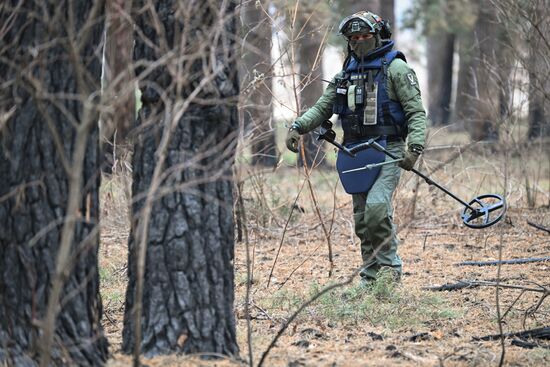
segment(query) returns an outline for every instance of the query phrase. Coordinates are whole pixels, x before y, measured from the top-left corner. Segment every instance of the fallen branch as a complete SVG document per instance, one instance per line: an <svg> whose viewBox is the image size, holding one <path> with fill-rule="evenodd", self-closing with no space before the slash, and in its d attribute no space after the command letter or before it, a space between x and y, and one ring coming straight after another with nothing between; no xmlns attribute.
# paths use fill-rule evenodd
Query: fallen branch
<svg viewBox="0 0 550 367"><path fill-rule="evenodd" d="M446 284L439 286L435 286L425 287L422 289L433 291L444 291L449 290L449 291L461 289L466 288L470 288L482 286L490 286L502 288L523 290L524 291L528 291L546 294L544 295L550 294L550 290L547 288L539 285L539 288L533 288L519 285L500 283L489 281L476 281L460 280L456 283L452 284Z"/></svg>
<svg viewBox="0 0 550 367"><path fill-rule="evenodd" d="M550 349L550 345L543 345L536 343L532 342L528 342L521 339L513 339L511 343L512 345L517 346L524 348L531 349L539 347L542 348L546 349Z"/></svg>
<svg viewBox="0 0 550 367"><path fill-rule="evenodd" d="M432 291L453 291L462 289L467 288L473 288L478 287L481 285L465 281L460 281L456 283L447 283L440 286L434 286L424 287L421 289Z"/></svg>
<svg viewBox="0 0 550 367"><path fill-rule="evenodd" d="M533 227L546 232L549 234L550 234L550 229L546 228L541 225L528 221L527 220L527 224Z"/></svg>
<svg viewBox="0 0 550 367"><path fill-rule="evenodd" d="M543 327L541 328L537 328L524 331L520 332L508 333L502 334L506 338L514 337L517 338L528 338L539 339L550 340L550 327ZM501 334L496 334L492 335L489 335L481 337L473 337L474 340L478 340L486 341L497 340L501 338Z"/></svg>
<svg viewBox="0 0 550 367"><path fill-rule="evenodd" d="M543 257L541 258L523 258L507 260L495 261L480 261L482 262L474 261L468 261L455 264L455 266L495 266L501 264L521 264L537 262L543 262L550 261L550 257Z"/></svg>

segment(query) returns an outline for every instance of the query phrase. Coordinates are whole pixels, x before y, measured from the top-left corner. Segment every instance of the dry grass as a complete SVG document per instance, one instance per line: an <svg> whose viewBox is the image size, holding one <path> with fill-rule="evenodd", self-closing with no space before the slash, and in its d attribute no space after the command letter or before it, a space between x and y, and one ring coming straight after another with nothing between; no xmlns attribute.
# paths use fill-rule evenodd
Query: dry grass
<svg viewBox="0 0 550 367"><path fill-rule="evenodd" d="M416 209L411 223L416 176L404 173L395 199L396 223L402 227L409 223L399 234L405 274L400 285L382 282L367 291L356 283L329 293L307 308L289 328L279 341L266 362L266 366L379 366L394 365L459 366L496 365L500 357L500 342L473 341L473 337L498 333L494 288L484 287L437 293L422 290L424 286L456 282L461 279L492 280L497 276L497 267L458 267L453 264L466 260L492 260L497 258L502 234L503 259L550 256L550 239L546 233L527 226L527 219L550 228L548 165L544 166L537 182L540 189L535 209L527 209L522 171L525 162L513 155L508 162L510 177L508 189L510 208L505 222L485 230L471 230L460 224L460 204L424 183L418 186ZM249 167L244 193L250 249L254 259L250 310L252 318L254 359L256 363L281 326L301 303L324 286L347 279L360 264L359 243L353 232L351 198L337 185L337 175L331 171L317 171L312 177L320 207L328 228L333 217L331 237L335 262L334 274L330 278L326 242L307 190L302 191L286 234L270 286L266 286L290 207L304 178L301 171L290 167L280 167L274 172L254 172ZM128 225L123 179L105 179L103 192L103 229L100 265L106 318L104 322L114 355L110 366L129 365L129 358L119 355L126 276L126 240ZM492 147L475 147L432 176L465 200L482 193L504 191L504 161ZM550 324L550 303L547 299L534 314L527 313L541 295L527 292L515 304L502 323L506 333ZM247 359L245 310L244 303L246 279L245 243L236 243L236 314L241 358ZM534 283L550 286L549 263L502 266L502 280L509 283L527 285ZM540 349L529 350L513 346L506 340L506 363L510 365L541 366L550 364L550 350ZM170 356L144 361L149 365L234 365L240 362L228 360L209 362L194 357ZM454 149L432 150L425 155L427 171L448 159ZM501 309L506 310L520 294L518 290L501 290ZM528 172L535 172L541 160L531 156ZM455 144L448 134L437 144Z"/></svg>

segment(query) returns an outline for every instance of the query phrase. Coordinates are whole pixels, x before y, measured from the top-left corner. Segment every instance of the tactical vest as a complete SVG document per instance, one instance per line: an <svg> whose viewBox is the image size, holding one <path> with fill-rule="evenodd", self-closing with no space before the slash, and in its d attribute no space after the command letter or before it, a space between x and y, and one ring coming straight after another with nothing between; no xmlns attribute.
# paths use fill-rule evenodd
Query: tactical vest
<svg viewBox="0 0 550 367"><path fill-rule="evenodd" d="M387 70L391 62L396 58L406 61L405 56L399 51L392 51L394 41L389 41L362 61L350 56L344 64L344 74L342 78L336 78L336 97L332 112L338 114L344 131L344 143L351 143L363 140L368 137L381 136L387 136L388 138L405 137L407 133L406 128L406 116L400 103L390 99L387 90Z"/></svg>

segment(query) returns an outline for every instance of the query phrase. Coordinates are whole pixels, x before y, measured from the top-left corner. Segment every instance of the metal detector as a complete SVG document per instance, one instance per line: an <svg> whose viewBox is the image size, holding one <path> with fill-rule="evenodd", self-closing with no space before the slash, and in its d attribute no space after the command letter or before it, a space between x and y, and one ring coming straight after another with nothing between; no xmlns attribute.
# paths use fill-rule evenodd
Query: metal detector
<svg viewBox="0 0 550 367"><path fill-rule="evenodd" d="M468 227L477 229L484 228L494 225L502 219L506 212L506 205L503 197L496 194L486 194L477 196L469 202L464 201L448 190L422 173L413 168L411 171L424 179L427 184L435 186L460 203L464 206L461 216L463 223ZM397 163L402 160L388 151L377 142L378 137L369 139L367 142L357 145L349 149L340 144L335 141L336 134L332 129L332 123L327 120L321 125L318 140L324 140L332 144L345 153L355 158L355 153L371 147L387 155L394 160L384 162L374 165L367 165L364 167L342 172L344 173L373 168L381 165Z"/></svg>

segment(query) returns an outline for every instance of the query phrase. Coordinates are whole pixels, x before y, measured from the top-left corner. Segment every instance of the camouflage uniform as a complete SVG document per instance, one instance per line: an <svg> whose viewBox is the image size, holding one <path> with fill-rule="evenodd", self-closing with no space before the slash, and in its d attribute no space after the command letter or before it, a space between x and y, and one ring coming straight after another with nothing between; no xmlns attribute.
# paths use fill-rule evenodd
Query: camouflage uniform
<svg viewBox="0 0 550 367"><path fill-rule="evenodd" d="M369 192L352 195L355 226L355 232L360 239L363 263L362 278L368 280L374 279L381 267L389 267L401 274L401 260L397 252L399 242L393 222L393 210L391 202L392 196L400 178L400 168L394 163L383 167L377 179ZM407 63L400 59L394 59L388 67L388 80L386 85L389 98L400 103L406 116L408 130L407 141L408 146L415 145L423 147L425 143L426 114L422 103L420 91L416 75ZM301 134L311 131L333 115L333 106L336 96L335 78L342 78L343 72L339 72L333 79L315 105L313 106L294 122L295 129ZM397 137L388 139L387 150L399 157L403 157L405 149L405 141L401 138Z"/></svg>

